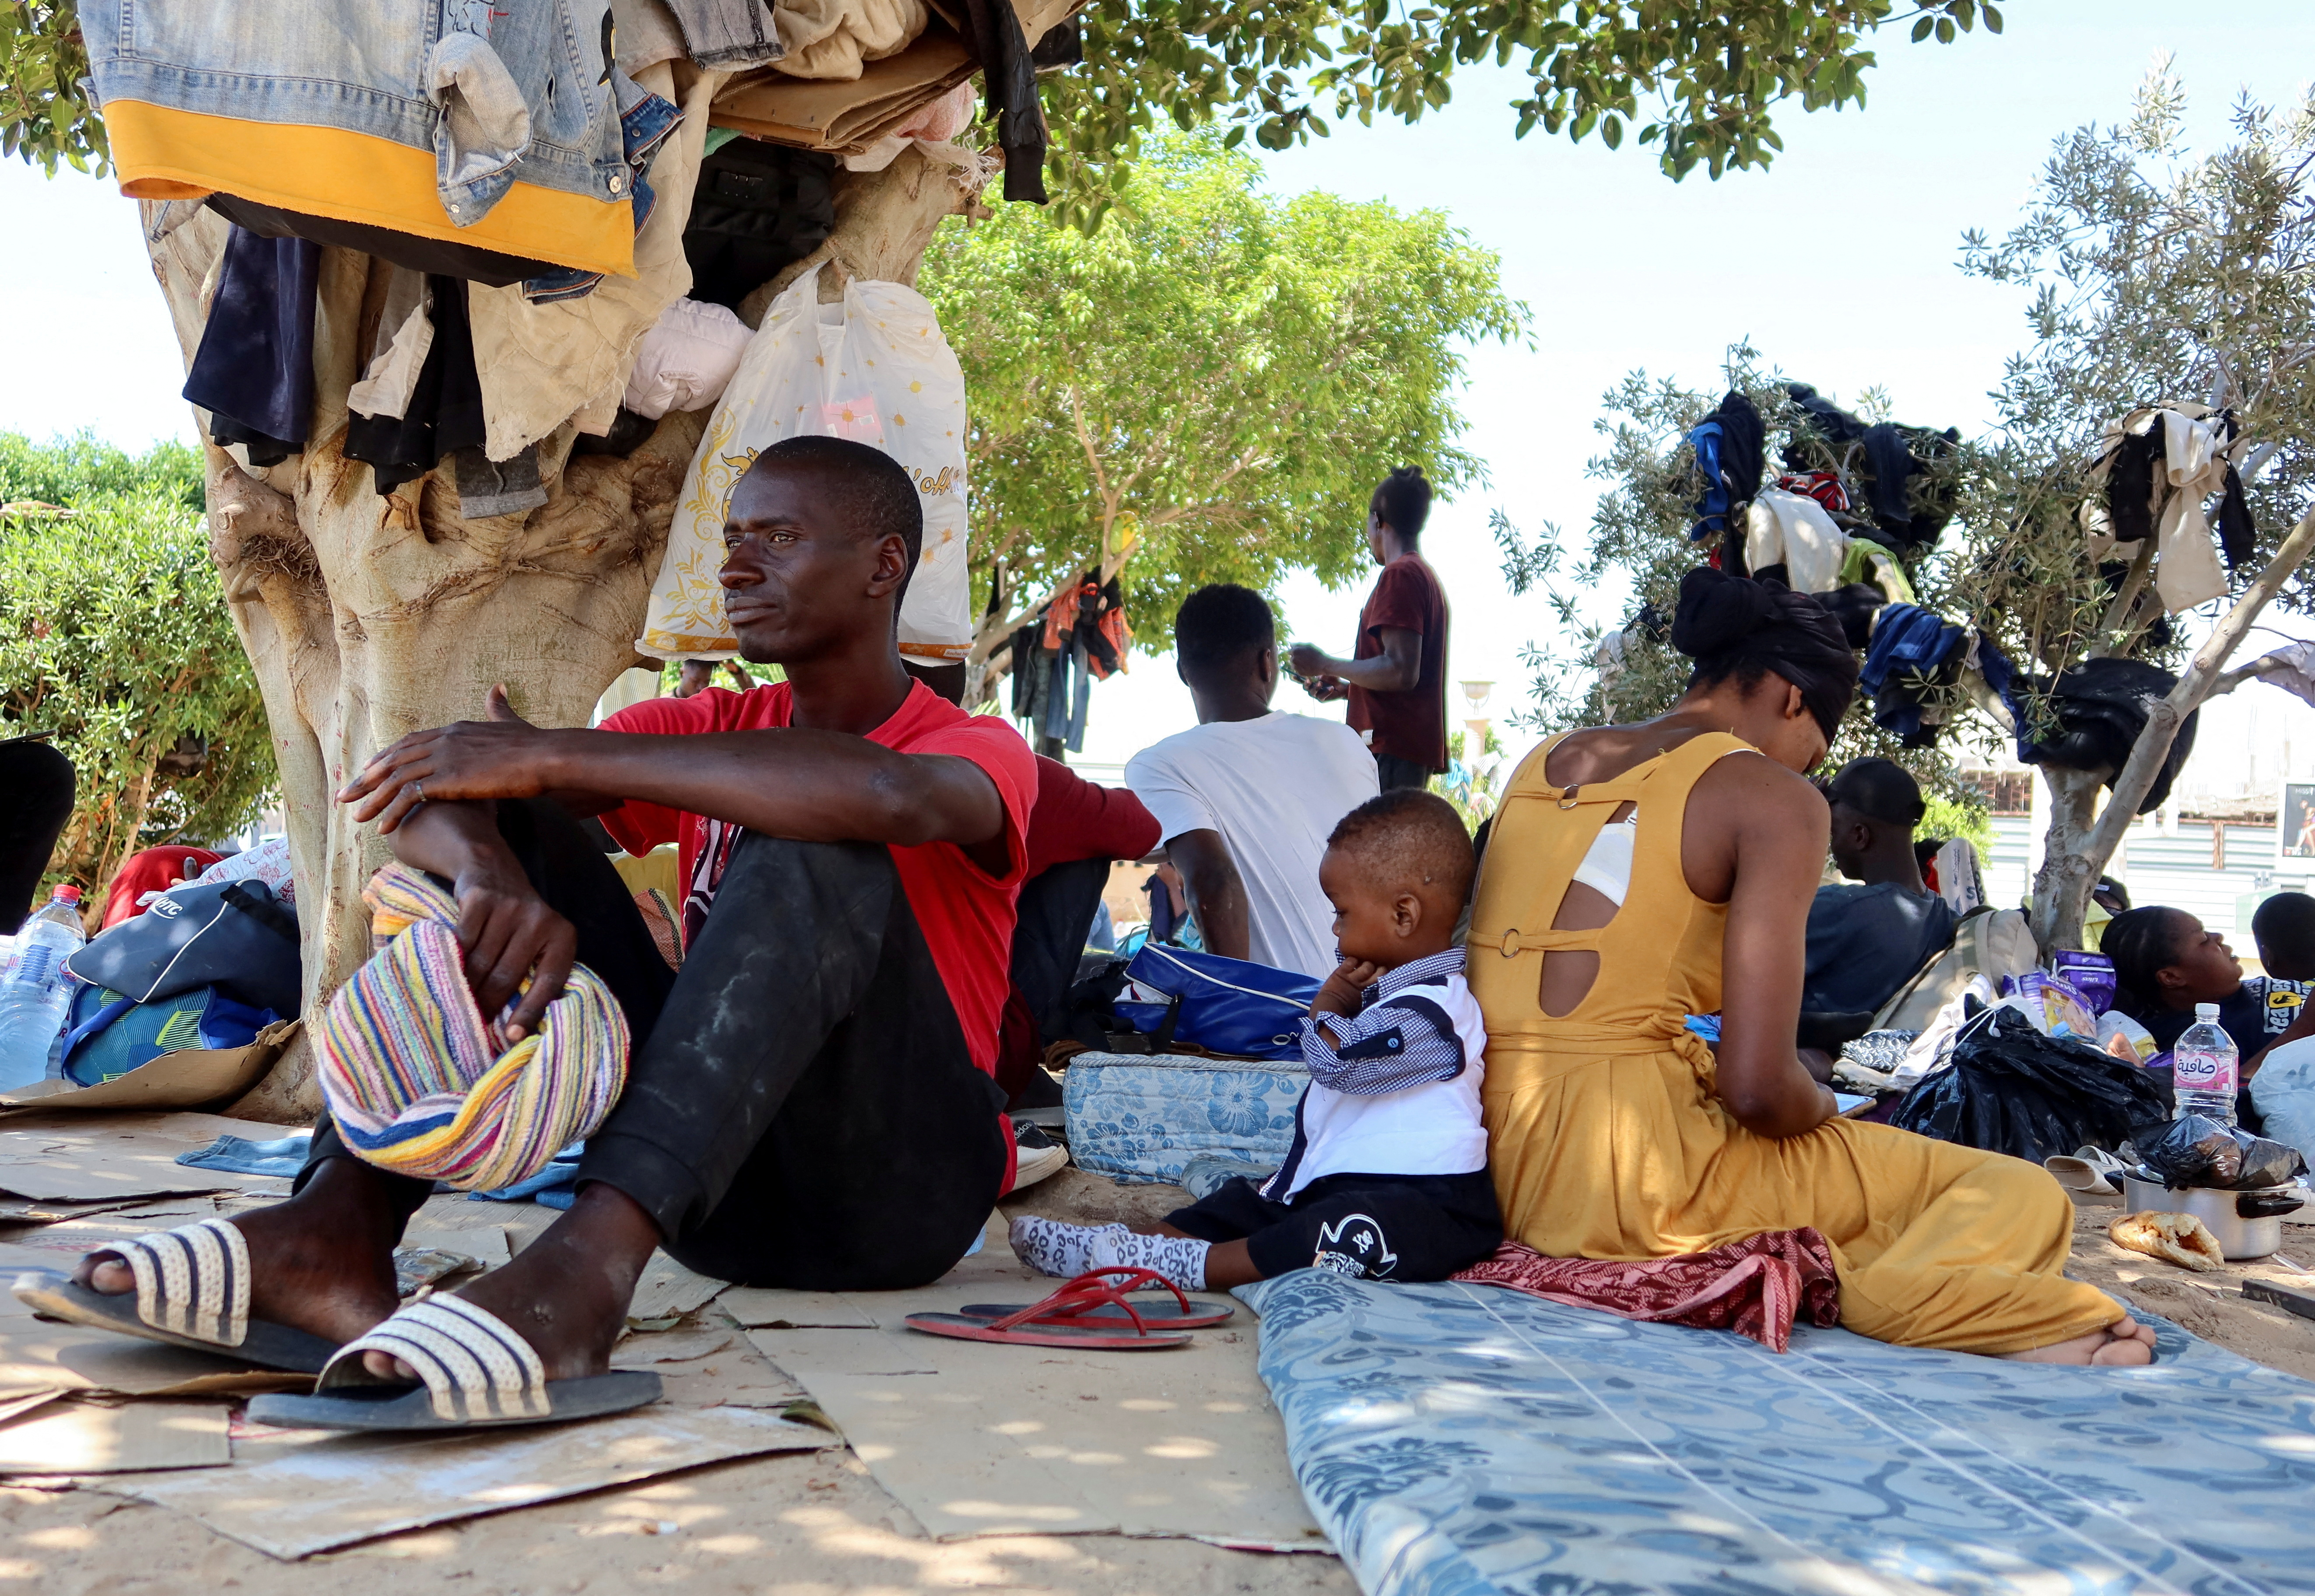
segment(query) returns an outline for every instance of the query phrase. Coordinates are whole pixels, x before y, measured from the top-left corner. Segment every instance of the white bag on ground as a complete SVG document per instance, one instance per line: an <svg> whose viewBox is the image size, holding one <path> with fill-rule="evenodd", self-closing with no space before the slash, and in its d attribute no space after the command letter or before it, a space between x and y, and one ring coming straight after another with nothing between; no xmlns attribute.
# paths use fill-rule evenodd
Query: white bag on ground
<svg viewBox="0 0 2315 1596"><path fill-rule="evenodd" d="M2253 1103L2264 1122L2264 1135L2296 1148L2315 1166L2315 1038L2307 1038L2272 1048L2248 1086Z"/></svg>
<svg viewBox="0 0 2315 1596"><path fill-rule="evenodd" d="M719 584L723 529L732 489L763 448L791 436L839 436L880 448L897 460L918 484L924 513L923 548L899 616L900 650L921 664L962 661L971 640L966 542L965 458L966 407L962 375L927 299L909 288L892 282L851 280L837 303L820 304L816 267L775 298L718 403L684 481L636 651L660 659L728 659L736 653Z"/></svg>

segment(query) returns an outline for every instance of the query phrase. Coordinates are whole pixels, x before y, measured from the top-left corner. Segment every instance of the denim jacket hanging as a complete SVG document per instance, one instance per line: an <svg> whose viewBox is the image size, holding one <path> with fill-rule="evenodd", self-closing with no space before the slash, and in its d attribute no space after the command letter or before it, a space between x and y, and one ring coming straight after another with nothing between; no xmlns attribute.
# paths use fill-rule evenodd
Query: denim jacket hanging
<svg viewBox="0 0 2315 1596"><path fill-rule="evenodd" d="M545 0L494 10L490 0L377 0L357 6L255 6L222 0L112 0L83 12L93 92L102 109L123 192L162 200L217 191L299 212L482 245L577 270L632 275L634 171L621 116L642 93L617 68L608 0Z"/></svg>

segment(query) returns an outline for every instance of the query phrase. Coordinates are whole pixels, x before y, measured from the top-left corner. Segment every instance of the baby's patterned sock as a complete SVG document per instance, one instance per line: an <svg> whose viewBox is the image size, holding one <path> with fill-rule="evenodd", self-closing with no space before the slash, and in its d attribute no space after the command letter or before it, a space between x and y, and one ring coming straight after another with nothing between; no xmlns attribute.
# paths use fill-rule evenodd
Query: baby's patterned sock
<svg viewBox="0 0 2315 1596"><path fill-rule="evenodd" d="M1012 1219L1009 1229L1010 1245L1021 1261L1042 1273L1063 1279L1075 1278L1092 1267L1091 1254L1097 1241L1113 1232L1121 1236L1131 1236L1123 1225L1092 1226L1073 1224L1037 1216L1019 1216Z"/></svg>
<svg viewBox="0 0 2315 1596"><path fill-rule="evenodd" d="M1118 1226L1101 1231L1090 1248L1090 1268L1138 1267L1157 1271L1185 1291L1205 1289L1205 1263L1211 1243L1190 1237L1135 1234Z"/></svg>

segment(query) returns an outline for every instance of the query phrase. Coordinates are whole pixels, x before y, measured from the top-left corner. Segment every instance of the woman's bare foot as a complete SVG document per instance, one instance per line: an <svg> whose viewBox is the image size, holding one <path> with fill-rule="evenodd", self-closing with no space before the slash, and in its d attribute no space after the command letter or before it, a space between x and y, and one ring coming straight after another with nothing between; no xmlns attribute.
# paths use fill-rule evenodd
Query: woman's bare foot
<svg viewBox="0 0 2315 1596"><path fill-rule="evenodd" d="M638 1280L660 1238L657 1224L627 1195L598 1182L582 1186L573 1206L510 1262L455 1294L502 1320L537 1352L549 1381L605 1373L612 1349L622 1333ZM366 1370L380 1379L419 1384L419 1376L401 1361L379 1351L364 1353Z"/></svg>
<svg viewBox="0 0 2315 1596"><path fill-rule="evenodd" d="M2003 1355L2010 1361L2079 1366L2133 1367L2149 1365L2154 1359L2155 1337L2152 1329L2126 1316L2109 1327L2044 1347Z"/></svg>
<svg viewBox="0 0 2315 1596"><path fill-rule="evenodd" d="M295 1328L339 1343L363 1334L394 1311L398 1299L392 1257L397 1228L376 1172L351 1159L328 1159L295 1197L276 1205L236 1215L230 1221L244 1238L251 1257L251 1317ZM84 1256L73 1275L75 1282L108 1296L134 1290L134 1273L118 1254L100 1252Z"/></svg>

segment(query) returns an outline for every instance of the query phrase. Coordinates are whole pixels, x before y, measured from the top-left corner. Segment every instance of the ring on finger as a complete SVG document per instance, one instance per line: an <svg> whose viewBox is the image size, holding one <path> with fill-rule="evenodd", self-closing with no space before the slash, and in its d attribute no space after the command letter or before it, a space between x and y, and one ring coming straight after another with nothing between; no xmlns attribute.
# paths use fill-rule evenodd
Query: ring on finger
<svg viewBox="0 0 2315 1596"><path fill-rule="evenodd" d="M411 785L412 792L415 796L418 805L421 806L427 802L422 788L422 782L414 779Z"/></svg>

